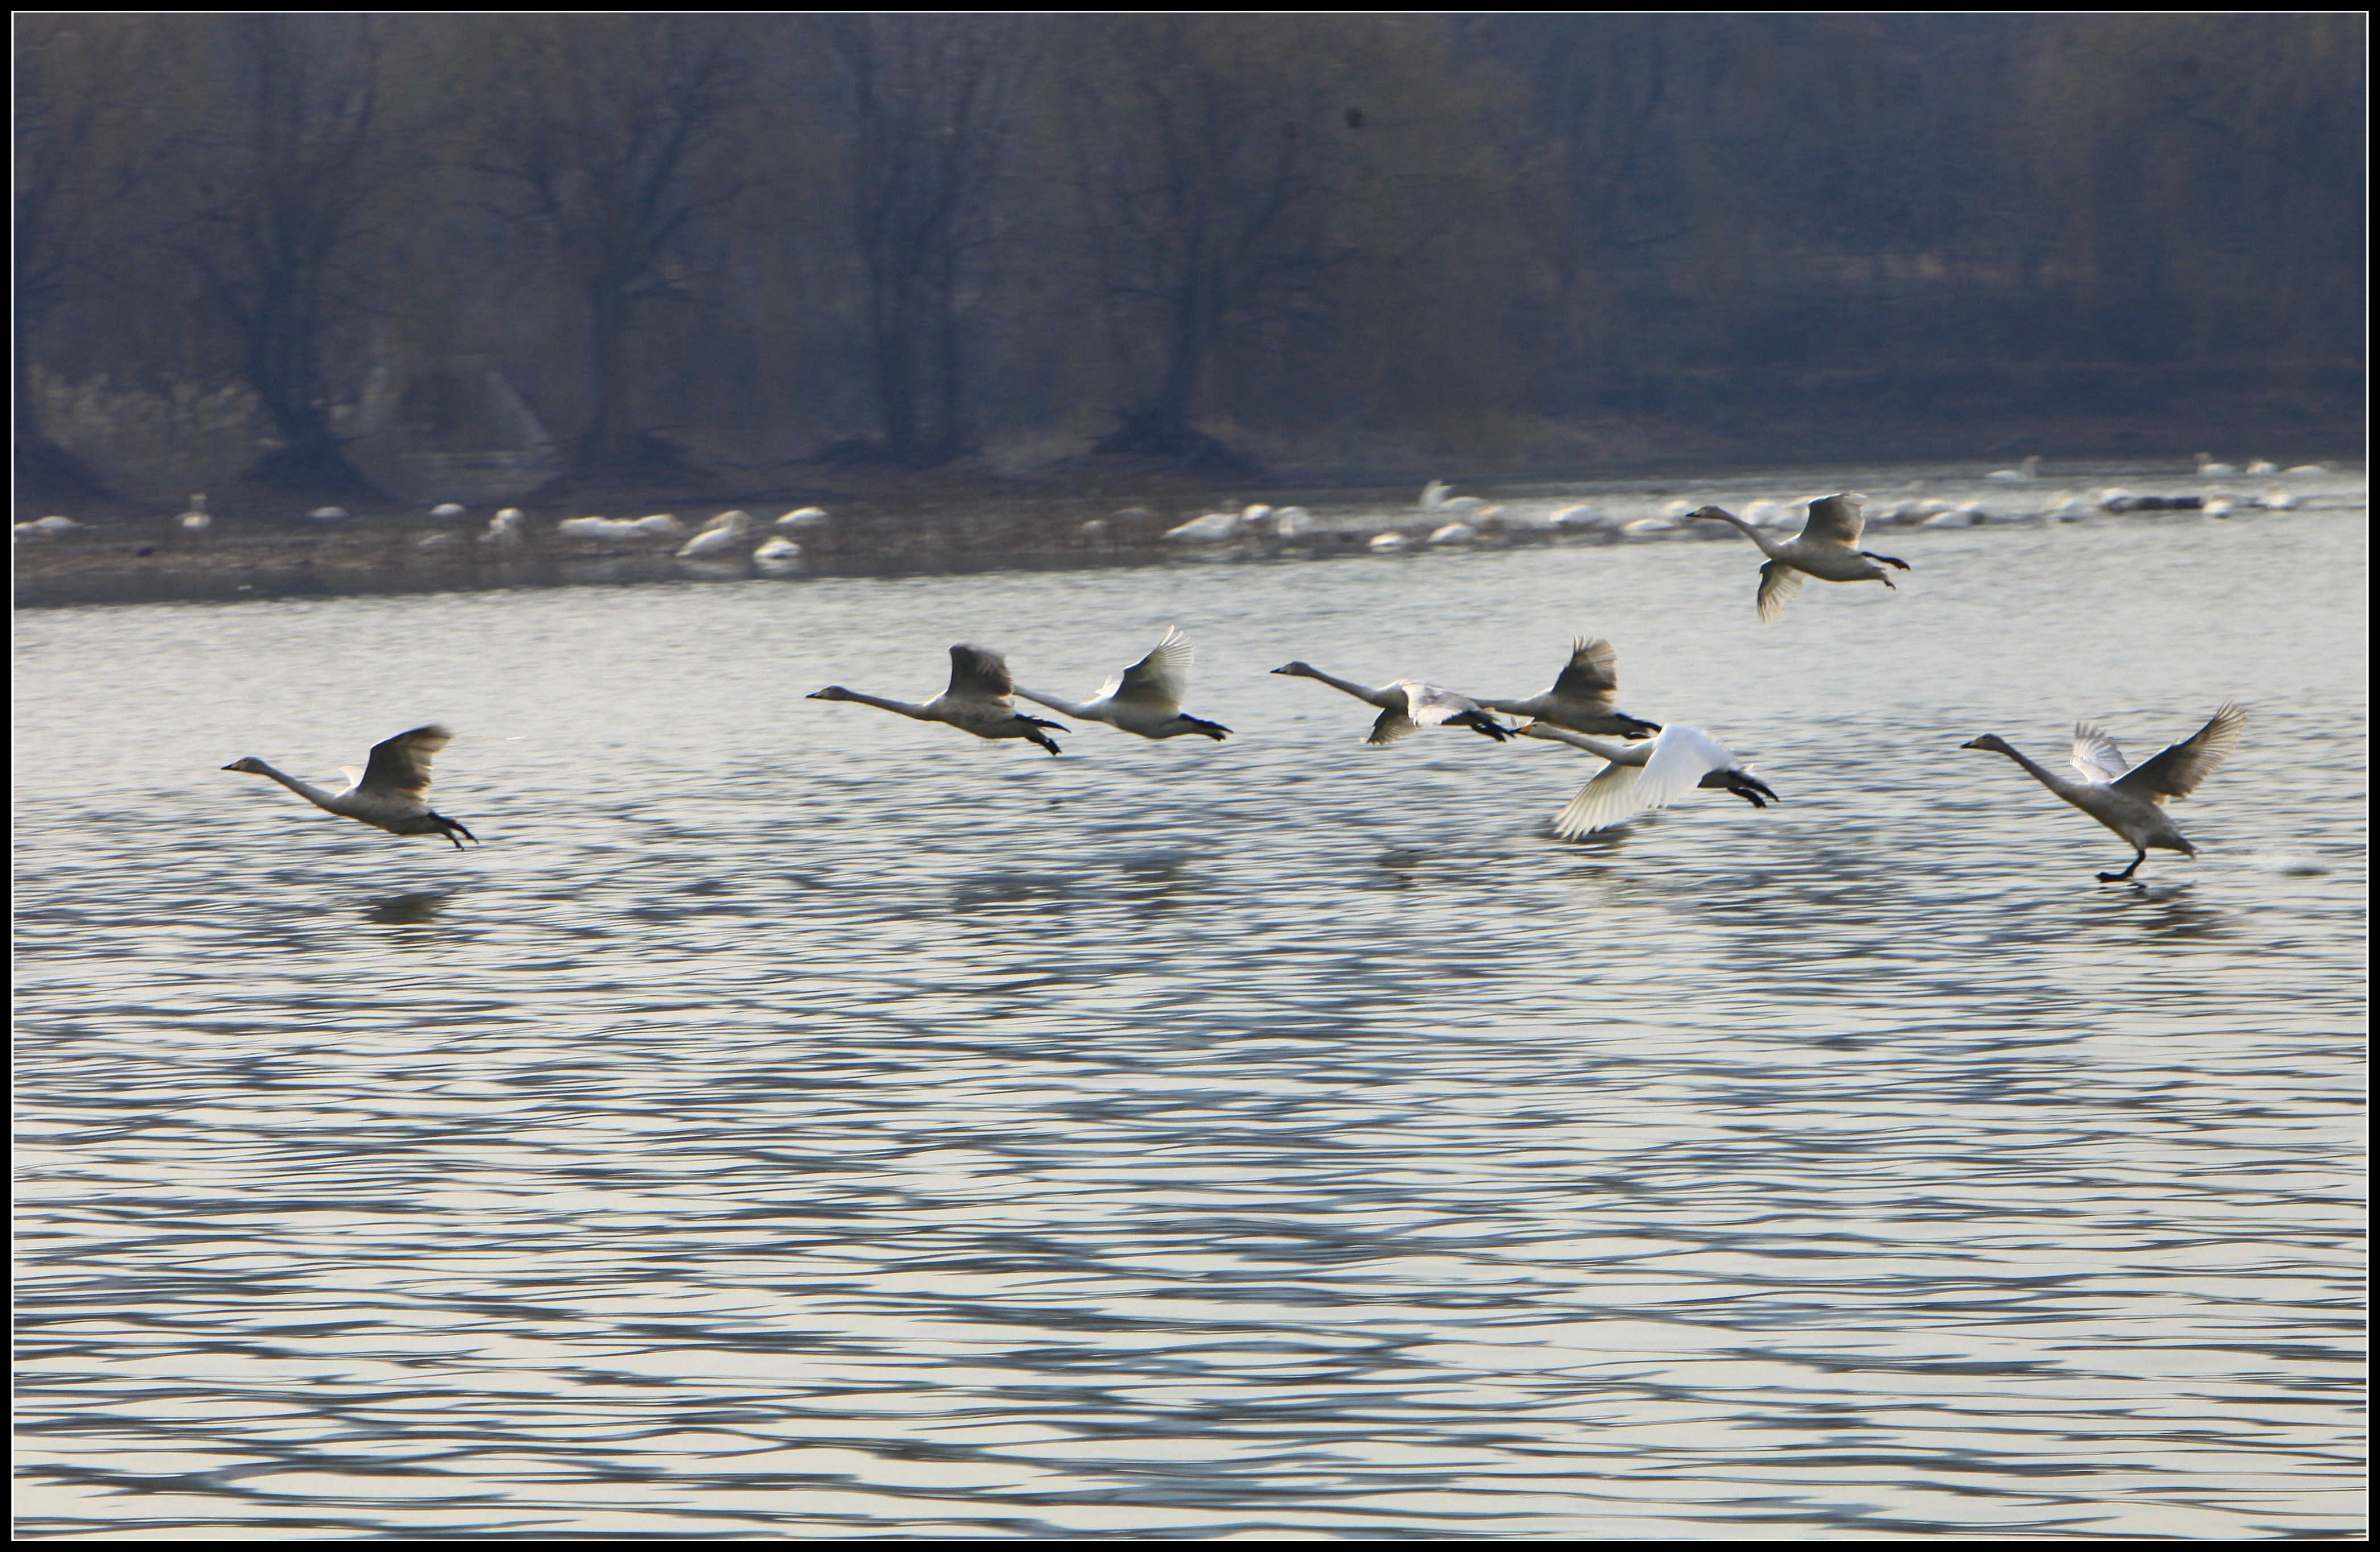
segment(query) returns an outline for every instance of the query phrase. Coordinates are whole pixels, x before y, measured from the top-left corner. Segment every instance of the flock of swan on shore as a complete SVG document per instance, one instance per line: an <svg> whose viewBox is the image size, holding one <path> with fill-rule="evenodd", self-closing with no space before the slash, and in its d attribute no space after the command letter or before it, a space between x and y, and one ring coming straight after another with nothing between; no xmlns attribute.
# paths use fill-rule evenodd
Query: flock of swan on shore
<svg viewBox="0 0 2380 1552"><path fill-rule="evenodd" d="M1759 809L1782 800L1716 738L1694 727L1655 722L1618 709L1617 650L1600 638L1580 638L1550 689L1527 698L1475 697L1408 677L1372 687L1294 660L1270 672L1320 682L1378 709L1366 742L1385 746L1431 727L1459 727L1502 744L1516 736L1567 743L1606 762L1554 817L1554 831L1566 838L1607 828L1702 788L1729 792ZM1153 740L1195 735L1221 742L1232 730L1184 710L1194 648L1179 629L1170 629L1157 645L1080 703L1018 687L1002 654L971 643L952 645L949 682L940 696L917 703L830 684L808 698L858 703L920 721L942 723L985 740L1021 739L1056 757L1066 725L1019 711L1016 699ZM2151 848L2196 854L2163 806L2191 794L2237 745L2245 709L2228 701L2192 736L2131 768L2107 733L2078 724L2070 758L2080 782L2051 772L1993 733L1961 746L2004 753L2060 798L2123 838L2135 849L2128 867L2097 874L2102 882L2131 881ZM472 832L427 804L431 757L452 739L447 728L434 725L407 730L373 747L366 768L343 767L351 784L334 794L249 756L222 768L267 776L326 811L401 836L436 834L460 848ZM1862 533L1862 497L1847 493L1813 500L1801 533L1780 541L1723 508L1706 506L1688 516L1734 525L1766 554L1755 606L1763 623L1775 623L1806 576L1840 583L1891 580L1887 568L1907 570L1907 562L1856 548ZM1526 719L1508 726L1497 713Z"/></svg>
<svg viewBox="0 0 2380 1552"><path fill-rule="evenodd" d="M1421 521L1373 531L1357 516L1353 528L1327 524L1304 507L1254 503L1236 510L1207 513L1158 531L1156 513L1135 507L1076 525L1085 540L1106 540L1136 523L1163 544L1193 552L1261 542L1273 548L1362 544L1378 553L1569 535L1631 541L1694 537L1700 513L1689 503L1673 500L1654 516L1629 516L1630 507L1578 502L1549 510L1452 495L1445 482L1432 480L1413 505ZM1987 500L1911 496L1881 506L1867 515L1868 525L1960 528L1985 524L2080 521L2103 513L2193 511L2220 519L2247 509L2292 510L2299 497L2277 483L2235 498L2220 487L2180 495L2142 495L2121 487L2055 492L2029 499L2015 494L2040 481L2041 458L2034 456L1980 477L1998 492ZM802 538L819 536L832 522L824 508L809 506L786 511L767 527L741 508L720 512L696 530L671 512L627 519L584 516L559 519L547 531L556 539L589 545L680 540L674 554L692 569L716 575L721 562L746 560L762 576L794 577L807 569ZM2322 479L2337 472L2325 463L2281 468L2261 458L2238 467L2194 454L2195 477L2207 481L2274 475ZM497 510L478 537L480 544L512 550L532 539L528 518L520 508ZM1769 532L1790 526L1805 504L1761 497L1743 507L1739 525ZM61 514L14 525L14 540L61 538L89 526ZM189 536L206 535L218 520L201 492L170 522ZM459 549L466 534L443 528L419 536L414 544L424 551ZM309 522L334 529L353 514L332 505L306 512ZM431 519L450 523L470 516L458 503L443 502L427 509Z"/></svg>

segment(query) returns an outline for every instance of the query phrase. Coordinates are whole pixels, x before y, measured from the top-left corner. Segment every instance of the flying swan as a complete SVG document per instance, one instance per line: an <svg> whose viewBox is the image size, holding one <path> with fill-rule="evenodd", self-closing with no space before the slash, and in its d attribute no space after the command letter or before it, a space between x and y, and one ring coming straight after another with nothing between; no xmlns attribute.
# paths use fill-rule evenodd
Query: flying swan
<svg viewBox="0 0 2380 1552"><path fill-rule="evenodd" d="M1638 813L1662 807L1697 787L1731 792L1758 808L1780 800L1771 788L1739 764L1730 750L1706 733L1684 725L1670 724L1652 740L1622 745L1534 722L1516 730L1522 735L1567 743L1609 761L1604 770L1585 783L1555 817L1556 834L1568 837L1611 826Z"/></svg>
<svg viewBox="0 0 2380 1552"><path fill-rule="evenodd" d="M251 756L237 760L222 769L268 776L322 809L399 836L441 834L461 850L463 838L478 840L465 825L431 811L426 800L433 755L452 740L452 733L443 726L430 725L405 731L373 746L361 773L351 766L339 767L351 783L346 790L334 794L289 776Z"/></svg>
<svg viewBox="0 0 2380 1552"><path fill-rule="evenodd" d="M2194 847L2182 837L2162 806L2169 800L2188 797L2235 748L2247 713L2238 703L2225 702L2199 731L2128 770L2120 750L2111 736L2087 724L2077 723L2070 763L2085 779L2077 783L2047 770L1993 733L1982 736L1961 747L1993 751L2007 755L2057 795L2133 845L2136 857L2122 872L2097 874L2100 882L2130 881L2150 848L2174 850L2194 857Z"/></svg>
<svg viewBox="0 0 2380 1552"><path fill-rule="evenodd" d="M1014 692L1030 701L1081 719L1101 722L1153 740L1196 733L1220 741L1232 731L1217 723L1187 715L1180 709L1195 649L1178 629L1170 628L1159 644L1145 656L1102 685L1092 702L1077 703L1020 688Z"/></svg>
<svg viewBox="0 0 2380 1552"><path fill-rule="evenodd" d="M1661 726L1618 711L1612 706L1617 694L1616 651L1606 639L1577 638L1571 657L1550 690L1525 700L1479 699L1480 706L1583 734L1640 739L1660 731Z"/></svg>
<svg viewBox="0 0 2380 1552"><path fill-rule="evenodd" d="M1498 741L1507 740L1512 732L1484 710L1478 703L1445 689L1402 678L1374 690L1331 676L1299 660L1270 671L1275 674L1313 678L1382 709L1366 741L1377 746L1397 741L1427 726L1462 726Z"/></svg>
<svg viewBox="0 0 2380 1552"><path fill-rule="evenodd" d="M875 696L832 684L806 698L857 702L919 720L942 722L984 739L1026 739L1055 756L1062 751L1042 728L1065 729L1064 725L1018 713L1014 703L1014 679L1001 654L962 643L949 648L953 669L948 689L930 703L914 703Z"/></svg>
<svg viewBox="0 0 2380 1552"><path fill-rule="evenodd" d="M1861 498L1849 493L1811 500L1808 519L1799 535L1789 541L1777 541L1717 506L1706 506L1689 514L1689 519L1725 521L1743 532L1770 558L1762 568L1756 604L1758 617L1765 623L1774 623L1802 584L1804 574L1830 581L1848 582L1875 580L1893 587L1885 567L1909 570L1906 561L1855 548L1864 525Z"/></svg>

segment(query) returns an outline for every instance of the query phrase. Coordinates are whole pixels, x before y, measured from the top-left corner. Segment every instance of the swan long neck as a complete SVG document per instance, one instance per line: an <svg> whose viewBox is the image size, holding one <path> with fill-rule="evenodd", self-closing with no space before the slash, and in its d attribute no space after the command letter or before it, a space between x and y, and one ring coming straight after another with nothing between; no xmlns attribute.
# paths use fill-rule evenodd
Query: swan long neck
<svg viewBox="0 0 2380 1552"><path fill-rule="evenodd" d="M1377 706L1402 708L1402 697L1392 699L1379 690L1335 677L1308 666L1303 677L1308 677L1331 686L1359 700Z"/></svg>
<svg viewBox="0 0 2380 1552"><path fill-rule="evenodd" d="M1629 744L1608 740L1592 736L1573 733L1560 740L1612 763L1642 766L1650 759L1651 744Z"/></svg>
<svg viewBox="0 0 2380 1552"><path fill-rule="evenodd" d="M274 768L259 759L256 764L260 772L318 806L329 812L338 812L334 806L334 794Z"/></svg>
<svg viewBox="0 0 2380 1552"><path fill-rule="evenodd" d="M845 690L844 698L920 720L938 720L920 704Z"/></svg>
<svg viewBox="0 0 2380 1552"><path fill-rule="evenodd" d="M1758 528L1722 508L1711 507L1699 514L1701 520L1720 520L1734 526L1759 547L1764 554L1775 558L1780 555L1780 544Z"/></svg>
<svg viewBox="0 0 2380 1552"><path fill-rule="evenodd" d="M2070 800L2073 786L2012 746L2002 743L1998 749L2019 764L2043 785L2061 797Z"/></svg>
<svg viewBox="0 0 2380 1552"><path fill-rule="evenodd" d="M1018 687L1014 693L1026 700L1070 715L1087 720L1100 720L1085 704L1074 703Z"/></svg>

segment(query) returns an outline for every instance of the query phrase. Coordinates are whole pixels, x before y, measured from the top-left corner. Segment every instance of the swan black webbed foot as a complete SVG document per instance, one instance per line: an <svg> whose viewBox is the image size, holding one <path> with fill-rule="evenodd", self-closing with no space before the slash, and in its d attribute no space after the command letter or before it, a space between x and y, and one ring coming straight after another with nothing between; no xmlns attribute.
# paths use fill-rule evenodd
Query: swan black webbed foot
<svg viewBox="0 0 2380 1552"><path fill-rule="evenodd" d="M1776 793L1758 778L1737 773L1725 789L1747 801L1756 808L1763 808L1769 803L1781 801Z"/></svg>
<svg viewBox="0 0 2380 1552"><path fill-rule="evenodd" d="M2123 882L2132 880L2137 869L2145 859L2145 849L2138 851L2131 863L2119 873L2100 873L2095 875L2100 882Z"/></svg>

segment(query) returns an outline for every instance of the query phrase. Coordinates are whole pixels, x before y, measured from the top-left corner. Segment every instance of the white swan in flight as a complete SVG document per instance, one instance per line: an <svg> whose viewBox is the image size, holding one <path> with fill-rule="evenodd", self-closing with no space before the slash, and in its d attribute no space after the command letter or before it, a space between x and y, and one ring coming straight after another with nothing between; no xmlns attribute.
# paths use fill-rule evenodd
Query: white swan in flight
<svg viewBox="0 0 2380 1552"><path fill-rule="evenodd" d="M461 850L464 839L478 840L465 825L431 811L426 800L432 757L451 741L452 734L443 726L430 725L405 731L371 747L364 770L341 766L351 786L334 794L289 776L251 756L238 759L221 769L268 776L322 809L399 836L441 834Z"/></svg>
<svg viewBox="0 0 2380 1552"><path fill-rule="evenodd" d="M1506 740L1512 733L1473 700L1442 688L1403 678L1375 690L1325 673L1299 660L1270 671L1275 674L1313 678L1381 709L1366 742L1380 746L1399 740L1427 726L1460 726L1500 742Z"/></svg>
<svg viewBox="0 0 2380 1552"><path fill-rule="evenodd" d="M1649 741L1623 745L1536 723L1515 729L1522 735L1568 743L1610 762L1585 785L1555 817L1556 834L1569 837L1609 827L1636 813L1663 807L1697 787L1732 792L1758 808L1780 800L1771 788L1743 767L1722 743L1698 728L1672 723Z"/></svg>
<svg viewBox="0 0 2380 1552"><path fill-rule="evenodd" d="M2227 701L2200 730L2128 770L2120 750L2109 735L2087 724L2077 724L2070 763L2085 779L2074 782L2045 768L1996 735L1984 735L1961 747L1998 752L2010 757L2050 790L2125 839L2136 849L2133 862L2120 872L2097 874L2101 882L2130 881L2150 849L2172 849L2194 857L2194 848L2180 834L2162 806L2169 800L2188 797L2236 747L2247 712L2240 704Z"/></svg>
<svg viewBox="0 0 2380 1552"><path fill-rule="evenodd" d="M1197 733L1220 742L1232 731L1221 725L1183 714L1181 706L1194 654L1192 644L1177 629L1170 628L1159 644L1145 656L1102 685L1092 702L1081 704L1020 688L1014 692L1030 701L1081 719L1101 722L1153 740Z"/></svg>
<svg viewBox="0 0 2380 1552"><path fill-rule="evenodd" d="M1799 534L1790 541L1778 541L1717 506L1706 506L1689 514L1690 519L1730 522L1771 557L1762 568L1756 604L1758 617L1766 624L1777 620L1806 575L1831 581L1849 582L1875 580L1893 587L1885 567L1909 570L1906 561L1856 548L1864 524L1861 497L1847 493L1811 500L1808 519Z"/></svg>
<svg viewBox="0 0 2380 1552"><path fill-rule="evenodd" d="M806 698L857 702L919 720L941 722L985 739L1025 739L1057 756L1061 749L1042 729L1066 730L1062 724L1021 714L1014 708L1013 678L1001 654L962 643L949 648L953 669L948 689L930 703L914 703L867 694L832 684Z"/></svg>
<svg viewBox="0 0 2380 1552"><path fill-rule="evenodd" d="M1478 699L1479 704L1491 710L1584 734L1639 739L1659 732L1662 726L1615 710L1613 703L1617 696L1616 651L1605 639L1574 639L1572 653L1551 689L1525 700Z"/></svg>

